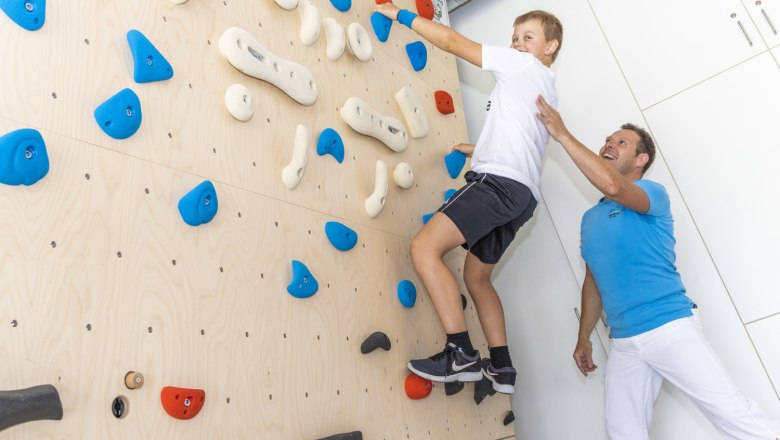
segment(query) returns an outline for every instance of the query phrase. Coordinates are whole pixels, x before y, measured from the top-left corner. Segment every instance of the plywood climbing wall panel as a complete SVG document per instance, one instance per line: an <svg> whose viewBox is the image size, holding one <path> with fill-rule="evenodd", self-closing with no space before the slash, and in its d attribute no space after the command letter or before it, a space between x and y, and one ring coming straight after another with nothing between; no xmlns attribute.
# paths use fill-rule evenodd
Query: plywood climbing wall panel
<svg viewBox="0 0 780 440"><path fill-rule="evenodd" d="M467 140L453 57L430 46L428 68L415 74L402 48L415 34L395 24L387 44L372 38L374 59L364 64L347 53L334 63L325 57L325 36L308 48L299 41L299 12L282 10L272 1L192 1L178 6L166 1L95 1L49 2L44 28L27 33L3 16L0 28L4 62L0 66L0 135L25 126L40 129L49 150L51 172L30 188L0 185L0 358L0 389L17 389L48 382L58 387L64 408L64 420L28 423L0 432L0 438L246 438L311 439L358 429L369 439L496 439L514 433L500 423L509 406L508 398L494 395L475 407L472 386L449 398L438 384L429 398L412 402L402 392L407 360L439 351L444 341L435 313L409 261L409 241L422 225L421 216L439 207L445 190L461 184L447 177L442 158L453 144ZM216 41L230 25L247 29L273 53L307 66L319 81L320 97L312 107L301 106L273 86L237 72L219 53ZM337 113L349 96L362 97L378 112L404 120L393 95L404 85L410 85L423 103L431 127L428 136L411 141L405 152L396 154L376 140L354 133ZM95 107L125 86L139 95L144 117L139 131L127 140L113 140L102 132L91 115ZM142 31L175 67L174 78L164 82L135 84L125 33L132 28ZM213 222L195 228L184 224L176 208L179 198L205 178L215 182L220 208ZM170 418L160 406L160 388L169 385L206 389L204 410L191 421ZM290 191L282 185L281 170L290 160L296 124L307 126L311 136L308 166L299 187ZM223 107L224 90L233 83L243 83L255 94L255 115L248 123L237 122ZM373 190L375 160L385 160L391 180L385 208L376 219L368 218L362 203ZM311 299L295 299L286 292L293 258L307 264L321 288ZM355 2L348 13L339 12L327 1L313 1L323 15L345 25L356 20L369 30L373 2ZM344 163L315 155L315 139L327 126L338 130L347 146ZM360 234L356 248L342 254L326 241L324 223L339 220ZM360 343L375 330L387 333L393 344L391 351L360 354ZM396 299L396 284L403 279L414 280L419 292L416 307L405 310ZM413 167L416 185L405 191L392 184L393 167L403 160ZM433 92L445 88L456 98L456 113L444 117L435 110ZM145 386L134 391L123 387L124 374L131 369L145 374ZM118 420L111 414L110 403L120 394L130 403L126 418ZM466 313L476 343L487 351L471 305ZM465 253L455 250L446 259L458 278Z"/></svg>

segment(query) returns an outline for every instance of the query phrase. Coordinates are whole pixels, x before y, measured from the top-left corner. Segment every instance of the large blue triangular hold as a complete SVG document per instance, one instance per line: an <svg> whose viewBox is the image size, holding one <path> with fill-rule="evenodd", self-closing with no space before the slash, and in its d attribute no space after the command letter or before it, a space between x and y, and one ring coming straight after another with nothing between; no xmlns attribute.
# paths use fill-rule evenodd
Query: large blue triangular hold
<svg viewBox="0 0 780 440"><path fill-rule="evenodd" d="M36 129L25 128L8 133L0 138L0 183L11 185L32 185L45 176L49 170L49 161L45 143L40 133Z"/></svg>
<svg viewBox="0 0 780 440"><path fill-rule="evenodd" d="M445 161L446 167L450 177L454 179L458 177L465 164L466 160L466 156L462 152L455 150L445 156Z"/></svg>
<svg viewBox="0 0 780 440"><path fill-rule="evenodd" d="M297 298L306 298L310 297L316 293L318 289L318 283L306 266L302 262L295 260L292 261L293 277L292 281L287 288L288 292L293 296Z"/></svg>
<svg viewBox="0 0 780 440"><path fill-rule="evenodd" d="M392 20L378 12L373 12L370 19L374 33L380 42L386 42L389 36L390 31L392 26Z"/></svg>
<svg viewBox="0 0 780 440"><path fill-rule="evenodd" d="M0 7L6 14L11 19L20 26L25 29L31 31L35 31L41 28L45 21L46 0L0 0Z"/></svg>
<svg viewBox="0 0 780 440"><path fill-rule="evenodd" d="M107 134L113 138L118 139L124 139L133 135L140 126L142 119L142 115L140 101L137 95L130 88L125 88L98 106L94 112L94 116L101 129Z"/></svg>
<svg viewBox="0 0 780 440"><path fill-rule="evenodd" d="M218 200L215 188L212 182L207 180L197 186L180 199L178 204L178 208L183 220L189 225L196 226L210 222L215 216L218 210Z"/></svg>
<svg viewBox="0 0 780 440"><path fill-rule="evenodd" d="M172 77L174 72L172 66L167 60L149 40L139 30L130 30L127 34L127 38L131 51L134 63L134 80L138 83L145 83L157 81L166 80Z"/></svg>
<svg viewBox="0 0 780 440"><path fill-rule="evenodd" d="M356 244L358 240L358 236L356 232L348 227L338 222L330 221L325 224L326 236L332 245L339 250L343 251L347 251L353 248Z"/></svg>
<svg viewBox="0 0 780 440"><path fill-rule="evenodd" d="M397 287L397 292L398 298L401 303L404 307L410 308L415 305L417 293L415 285L411 281L407 280L402 280Z"/></svg>
<svg viewBox="0 0 780 440"><path fill-rule="evenodd" d="M406 51L411 63L414 70L419 71L423 69L426 65L427 61L427 50L424 44L420 41L415 41L417 42L410 43L406 45Z"/></svg>
<svg viewBox="0 0 780 440"><path fill-rule="evenodd" d="M345 151L343 142L339 134L333 128L327 128L319 135L317 146L317 153L321 156L328 154L332 155L339 163L343 162Z"/></svg>
<svg viewBox="0 0 780 440"><path fill-rule="evenodd" d="M349 10L352 4L352 0L330 0L331 4L338 10L342 12L345 12Z"/></svg>

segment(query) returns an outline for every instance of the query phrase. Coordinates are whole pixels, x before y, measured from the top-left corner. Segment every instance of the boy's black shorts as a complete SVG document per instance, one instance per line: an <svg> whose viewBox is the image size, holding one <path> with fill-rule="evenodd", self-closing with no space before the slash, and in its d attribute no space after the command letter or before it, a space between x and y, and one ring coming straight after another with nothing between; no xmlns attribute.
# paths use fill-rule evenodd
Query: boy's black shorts
<svg viewBox="0 0 780 440"><path fill-rule="evenodd" d="M464 237L466 241L462 246L486 264L496 264L510 244L521 226L532 217L537 203L529 188L521 183L511 179L491 174L468 171L465 175L467 184L455 193L438 211L446 215L452 220Z"/></svg>

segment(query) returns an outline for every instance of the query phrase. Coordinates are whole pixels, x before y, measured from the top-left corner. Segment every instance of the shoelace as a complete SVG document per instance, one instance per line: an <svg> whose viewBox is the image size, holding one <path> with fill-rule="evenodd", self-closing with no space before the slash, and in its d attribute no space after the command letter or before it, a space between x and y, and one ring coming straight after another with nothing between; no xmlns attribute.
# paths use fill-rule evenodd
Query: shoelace
<svg viewBox="0 0 780 440"><path fill-rule="evenodd" d="M442 358L443 357L447 356L449 353L454 351L454 349L448 345L443 351L432 356L428 359L435 361Z"/></svg>

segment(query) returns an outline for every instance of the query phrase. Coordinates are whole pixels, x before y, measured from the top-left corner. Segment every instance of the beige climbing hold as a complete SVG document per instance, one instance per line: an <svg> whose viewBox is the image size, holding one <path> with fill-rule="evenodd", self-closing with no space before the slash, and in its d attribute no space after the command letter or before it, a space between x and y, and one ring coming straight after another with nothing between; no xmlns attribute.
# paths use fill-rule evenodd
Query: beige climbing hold
<svg viewBox="0 0 780 440"><path fill-rule="evenodd" d="M374 192L366 199L364 204L366 211L371 218L377 217L381 212L385 204L388 187L388 177L386 164L381 160L377 160L376 166Z"/></svg>
<svg viewBox="0 0 780 440"><path fill-rule="evenodd" d="M423 110L422 105L411 87L404 85L395 95L396 100L400 106L410 133L413 138L420 138L425 136L428 132L428 123L426 115Z"/></svg>
<svg viewBox="0 0 780 440"><path fill-rule="evenodd" d="M282 178L285 187L291 190L297 187L303 176L307 162L308 156L309 133L306 127L299 124L296 128L292 157L290 163L283 169Z"/></svg>
<svg viewBox="0 0 780 440"><path fill-rule="evenodd" d="M128 389L137 389L142 387L144 383L144 378L142 374L138 372L130 371L125 375L125 384Z"/></svg>
<svg viewBox="0 0 780 440"><path fill-rule="evenodd" d="M233 84L226 90L224 98L226 107L229 113L236 119L243 122L249 121L252 117L254 113L254 106L251 92L248 88L241 84Z"/></svg>
<svg viewBox="0 0 780 440"><path fill-rule="evenodd" d="M326 54L329 60L335 61L341 57L344 51L346 44L346 39L345 32L342 26L333 19L331 18L325 18L322 22L325 29L326 39L327 41Z"/></svg>
<svg viewBox="0 0 780 440"><path fill-rule="evenodd" d="M320 35L322 19L319 9L313 4L311 0L299 0L298 9L300 15L301 21L300 38L304 45L310 46L316 42Z"/></svg>
<svg viewBox="0 0 780 440"><path fill-rule="evenodd" d="M248 32L238 27L231 27L224 31L219 40L219 49L223 56L236 68L244 74L269 82L277 87L301 104L310 106L316 102L318 94L318 88L313 74L304 66L281 58L270 52L264 47Z"/></svg>
<svg viewBox="0 0 780 440"><path fill-rule="evenodd" d="M407 189L411 187L413 183L414 179L412 170L409 164L404 162L399 162L396 166L394 170L394 180L397 185L403 189Z"/></svg>
<svg viewBox="0 0 780 440"><path fill-rule="evenodd" d="M392 150L398 152L402 152L407 148L408 142L406 130L403 124L399 120L378 114L364 101L356 97L350 97L341 108L340 113L341 117L357 132L366 135L374 137L384 143Z"/></svg>
<svg viewBox="0 0 780 440"><path fill-rule="evenodd" d="M277 5L286 10L291 10L295 9L298 5L299 1L297 0L274 0Z"/></svg>
<svg viewBox="0 0 780 440"><path fill-rule="evenodd" d="M366 29L358 23L354 22L348 26L347 33L348 48L353 55L361 61L366 62L370 61L373 54L370 35Z"/></svg>

